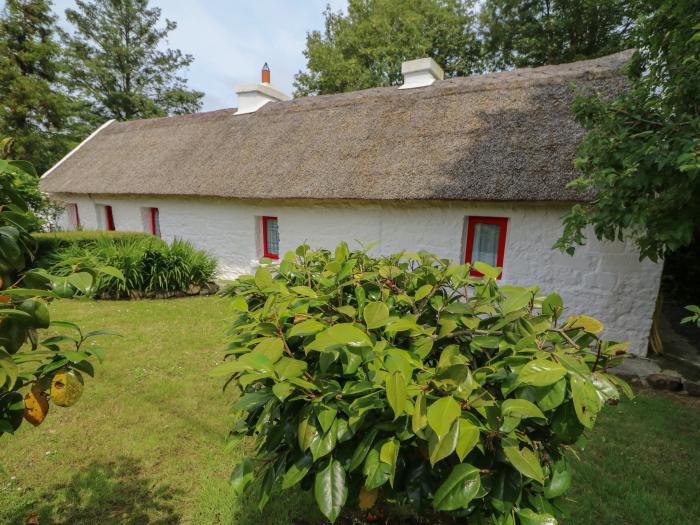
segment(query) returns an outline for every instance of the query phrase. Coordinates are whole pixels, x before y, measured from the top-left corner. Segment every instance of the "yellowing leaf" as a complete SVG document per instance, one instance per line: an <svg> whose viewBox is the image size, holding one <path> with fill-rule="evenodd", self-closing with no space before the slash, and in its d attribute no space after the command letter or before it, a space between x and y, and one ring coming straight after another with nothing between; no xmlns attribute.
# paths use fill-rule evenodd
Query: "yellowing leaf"
<svg viewBox="0 0 700 525"><path fill-rule="evenodd" d="M603 323L591 317L584 315L580 315L578 316L574 316L568 319L565 325L573 329L582 329L587 332L595 334L599 333L603 331L604 327Z"/></svg>
<svg viewBox="0 0 700 525"><path fill-rule="evenodd" d="M379 493L379 489L375 489L368 491L363 485L360 490L359 499L359 506L360 510L366 511L374 507L378 498Z"/></svg>

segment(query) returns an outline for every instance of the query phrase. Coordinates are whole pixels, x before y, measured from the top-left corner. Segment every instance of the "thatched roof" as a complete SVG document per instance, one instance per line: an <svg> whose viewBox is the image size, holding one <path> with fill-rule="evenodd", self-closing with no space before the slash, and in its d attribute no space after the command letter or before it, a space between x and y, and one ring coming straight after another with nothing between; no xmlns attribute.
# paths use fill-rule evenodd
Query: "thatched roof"
<svg viewBox="0 0 700 525"><path fill-rule="evenodd" d="M626 81L620 70L631 54L624 52L595 60L439 81L429 87L401 90L393 87L270 103L255 113L235 116L233 109L175 117L111 123L42 178L41 189L54 193L215 196L248 199L341 199L404 200L424 199L526 201L579 200L583 197L565 186L576 174L571 163L584 132L573 120L570 107L577 88L589 88L611 95L625 88Z"/></svg>

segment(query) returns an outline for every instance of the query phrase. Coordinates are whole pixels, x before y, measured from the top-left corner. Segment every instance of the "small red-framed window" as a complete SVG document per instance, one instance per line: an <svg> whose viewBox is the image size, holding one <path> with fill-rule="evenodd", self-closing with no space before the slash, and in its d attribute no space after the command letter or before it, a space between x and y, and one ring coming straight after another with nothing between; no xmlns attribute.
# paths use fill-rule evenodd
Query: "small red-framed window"
<svg viewBox="0 0 700 525"><path fill-rule="evenodd" d="M508 218L494 217L470 216L468 219L466 253L465 259L467 263L472 263L480 261L495 267L503 268L506 238L507 224ZM471 275L478 276L483 275L472 268ZM502 271L498 278L502 278Z"/></svg>
<svg viewBox="0 0 700 525"><path fill-rule="evenodd" d="M269 216L262 216L263 257L274 259L279 259L279 243L280 241L279 236L278 221L277 217Z"/></svg>
<svg viewBox="0 0 700 525"><path fill-rule="evenodd" d="M79 229L81 225L80 223L80 219L78 207L77 203L68 203L66 206L68 217L69 224L70 228L75 230Z"/></svg>
<svg viewBox="0 0 700 525"><path fill-rule="evenodd" d="M159 216L159 209L156 207L150 207L149 210L149 217L150 233L155 236L160 238L161 234Z"/></svg>
<svg viewBox="0 0 700 525"><path fill-rule="evenodd" d="M115 224L114 222L112 206L109 205L105 205L104 208L105 214L106 226L108 231L115 231Z"/></svg>

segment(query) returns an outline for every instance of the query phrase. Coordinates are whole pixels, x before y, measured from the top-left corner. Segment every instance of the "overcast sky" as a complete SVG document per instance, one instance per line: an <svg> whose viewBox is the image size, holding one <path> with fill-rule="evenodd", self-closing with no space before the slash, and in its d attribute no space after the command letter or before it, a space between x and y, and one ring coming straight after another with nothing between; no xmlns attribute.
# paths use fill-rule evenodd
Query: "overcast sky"
<svg viewBox="0 0 700 525"><path fill-rule="evenodd" d="M163 17L176 21L179 27L170 34L169 46L193 55L195 59L187 74L190 87L205 92L204 111L236 106L235 85L259 82L260 69L265 61L271 67L272 85L291 95L294 74L305 67L303 52L307 31L324 28L322 13L328 3L333 10L344 9L347 0L151 0L151 5L161 7ZM74 0L54 0L54 9L64 22L64 9L74 6Z"/></svg>

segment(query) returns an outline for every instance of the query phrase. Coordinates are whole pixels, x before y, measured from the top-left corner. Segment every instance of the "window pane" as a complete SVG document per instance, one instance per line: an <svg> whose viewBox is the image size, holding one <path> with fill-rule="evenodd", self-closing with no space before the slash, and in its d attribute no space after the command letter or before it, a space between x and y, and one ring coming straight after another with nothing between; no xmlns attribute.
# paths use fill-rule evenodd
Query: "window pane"
<svg viewBox="0 0 700 525"><path fill-rule="evenodd" d="M267 254L274 255L279 255L279 239L278 222L276 218L268 218L265 220L266 234L266 243L267 241L266 250Z"/></svg>
<svg viewBox="0 0 700 525"><path fill-rule="evenodd" d="M474 232L472 254L471 262L475 262L480 261L495 267L497 266L497 258L501 227L497 224L492 224L478 223L474 225Z"/></svg>

